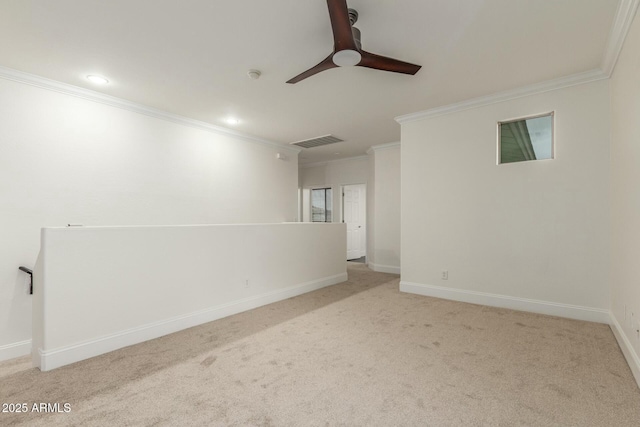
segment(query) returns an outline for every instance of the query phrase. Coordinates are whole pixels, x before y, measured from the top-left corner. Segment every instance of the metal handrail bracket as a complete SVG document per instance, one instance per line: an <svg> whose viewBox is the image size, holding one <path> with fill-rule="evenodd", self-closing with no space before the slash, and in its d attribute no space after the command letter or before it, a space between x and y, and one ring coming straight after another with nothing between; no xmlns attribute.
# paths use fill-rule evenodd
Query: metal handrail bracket
<svg viewBox="0 0 640 427"><path fill-rule="evenodd" d="M33 271L30 269L26 267L22 266L20 266L19 269L20 270L30 275L30 293L32 296L33 292Z"/></svg>

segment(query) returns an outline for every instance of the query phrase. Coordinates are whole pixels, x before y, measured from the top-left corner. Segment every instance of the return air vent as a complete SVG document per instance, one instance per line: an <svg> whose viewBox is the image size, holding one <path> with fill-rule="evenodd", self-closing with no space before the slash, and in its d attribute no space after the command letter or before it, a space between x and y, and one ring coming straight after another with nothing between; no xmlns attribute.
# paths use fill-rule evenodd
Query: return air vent
<svg viewBox="0 0 640 427"><path fill-rule="evenodd" d="M296 142L290 144L305 148L311 148L335 143L344 141L343 140L332 135L327 135L319 137Z"/></svg>

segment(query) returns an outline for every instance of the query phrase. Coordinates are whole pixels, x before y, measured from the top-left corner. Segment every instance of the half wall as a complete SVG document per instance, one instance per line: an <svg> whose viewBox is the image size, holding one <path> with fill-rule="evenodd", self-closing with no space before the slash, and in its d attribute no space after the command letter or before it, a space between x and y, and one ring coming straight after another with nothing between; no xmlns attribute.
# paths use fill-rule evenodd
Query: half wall
<svg viewBox="0 0 640 427"><path fill-rule="evenodd" d="M35 275L33 317L33 363L43 371L48 370L297 295L346 280L346 229L344 224L311 224L288 223L278 224L118 227L90 227L46 228L42 230L42 242Z"/></svg>

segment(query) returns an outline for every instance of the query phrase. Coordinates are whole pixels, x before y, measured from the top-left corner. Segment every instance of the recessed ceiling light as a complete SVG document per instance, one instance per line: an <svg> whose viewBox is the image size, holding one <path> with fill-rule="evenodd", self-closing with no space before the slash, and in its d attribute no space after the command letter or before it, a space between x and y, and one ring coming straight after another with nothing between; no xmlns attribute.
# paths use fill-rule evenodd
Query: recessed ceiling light
<svg viewBox="0 0 640 427"><path fill-rule="evenodd" d="M88 75L86 78L90 81L95 84L104 85L109 83L109 80L101 76L95 75Z"/></svg>
<svg viewBox="0 0 640 427"><path fill-rule="evenodd" d="M339 155L342 153L338 152L334 152L334 155Z"/></svg>
<svg viewBox="0 0 640 427"><path fill-rule="evenodd" d="M230 125L236 125L240 123L239 119L232 117L228 117L230 118L225 119L225 122Z"/></svg>

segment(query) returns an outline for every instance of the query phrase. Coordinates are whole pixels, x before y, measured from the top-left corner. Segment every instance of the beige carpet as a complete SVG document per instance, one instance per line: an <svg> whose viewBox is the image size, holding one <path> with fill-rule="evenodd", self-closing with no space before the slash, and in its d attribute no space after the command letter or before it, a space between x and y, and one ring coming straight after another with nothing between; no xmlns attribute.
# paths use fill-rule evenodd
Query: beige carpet
<svg viewBox="0 0 640 427"><path fill-rule="evenodd" d="M604 325L486 307L399 293L398 276L372 272L361 264L350 264L348 282L45 373L26 367L25 358L0 364L0 403L70 403L71 413L0 414L0 425L85 426L199 425L206 426L255 425L274 426L376 425L453 426L497 425L558 426L640 426L640 392L608 326Z"/></svg>

